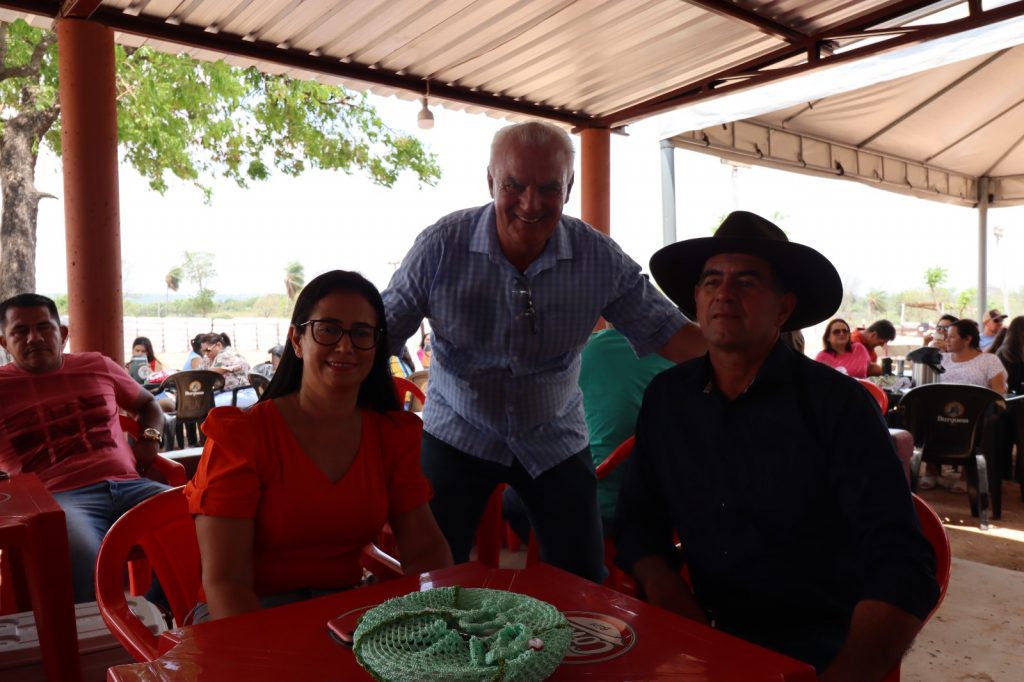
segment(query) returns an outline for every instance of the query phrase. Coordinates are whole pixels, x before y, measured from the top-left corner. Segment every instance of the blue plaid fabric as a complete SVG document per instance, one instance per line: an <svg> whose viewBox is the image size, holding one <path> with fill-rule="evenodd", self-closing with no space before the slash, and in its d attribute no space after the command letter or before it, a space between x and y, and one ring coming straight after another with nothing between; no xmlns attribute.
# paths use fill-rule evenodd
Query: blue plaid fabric
<svg viewBox="0 0 1024 682"><path fill-rule="evenodd" d="M425 431L456 448L480 458L509 465L516 457L534 478L584 448L588 440L578 381L580 354L600 315L612 322L641 357L663 346L686 321L677 308L642 277L640 267L609 238L577 219L564 216L542 254L522 274L506 260L497 240L494 204L449 214L420 234L383 294L393 355L418 329L423 317L431 324L433 357L430 369L430 395L424 410Z"/></svg>

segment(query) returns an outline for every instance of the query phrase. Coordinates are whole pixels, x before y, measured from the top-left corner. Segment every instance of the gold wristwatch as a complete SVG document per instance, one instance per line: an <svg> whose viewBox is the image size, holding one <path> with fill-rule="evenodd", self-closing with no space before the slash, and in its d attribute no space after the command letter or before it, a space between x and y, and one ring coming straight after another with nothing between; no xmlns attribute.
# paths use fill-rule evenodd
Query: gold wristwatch
<svg viewBox="0 0 1024 682"><path fill-rule="evenodd" d="M148 427L143 429L141 433L141 438L157 442L158 444L162 442L162 436L161 432L157 429L152 427Z"/></svg>

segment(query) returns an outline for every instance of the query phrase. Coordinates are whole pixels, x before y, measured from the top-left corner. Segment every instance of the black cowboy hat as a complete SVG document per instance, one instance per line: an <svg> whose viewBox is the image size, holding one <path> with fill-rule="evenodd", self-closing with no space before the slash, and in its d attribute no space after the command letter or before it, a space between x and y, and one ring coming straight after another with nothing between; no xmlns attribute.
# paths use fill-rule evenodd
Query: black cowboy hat
<svg viewBox="0 0 1024 682"><path fill-rule="evenodd" d="M655 280L668 297L676 303L684 313L693 318L696 312L694 288L707 260L712 256L723 253L746 253L762 258L772 266L775 275L785 288L796 295L796 308L780 330L787 331L808 327L832 316L841 304L843 293L842 283L838 273L830 261L817 251L807 246L789 241L781 229L766 219L747 211L736 211L729 214L712 237L692 239L669 245L656 252L650 260L650 270Z"/></svg>

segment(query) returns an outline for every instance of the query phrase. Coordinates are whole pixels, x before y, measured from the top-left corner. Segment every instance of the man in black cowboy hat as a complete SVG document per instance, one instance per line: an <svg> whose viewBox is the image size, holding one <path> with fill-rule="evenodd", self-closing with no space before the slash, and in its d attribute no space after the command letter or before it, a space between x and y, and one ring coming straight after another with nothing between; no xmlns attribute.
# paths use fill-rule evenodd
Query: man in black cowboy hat
<svg viewBox="0 0 1024 682"><path fill-rule="evenodd" d="M842 300L842 285L834 266L816 250L791 242L773 223L744 211L730 214L713 237L686 241L663 248L651 258L651 272L668 296L699 323L709 345L708 354L663 372L650 384L636 427L636 446L627 464L617 510L617 563L635 576L648 601L815 665L824 679L880 680L900 659L938 598L933 551L921 533L908 487L885 425L869 393L851 379L788 349L779 333L818 323L832 315ZM693 591L679 575L680 562L687 564ZM673 546L673 530L681 539L681 552Z"/></svg>

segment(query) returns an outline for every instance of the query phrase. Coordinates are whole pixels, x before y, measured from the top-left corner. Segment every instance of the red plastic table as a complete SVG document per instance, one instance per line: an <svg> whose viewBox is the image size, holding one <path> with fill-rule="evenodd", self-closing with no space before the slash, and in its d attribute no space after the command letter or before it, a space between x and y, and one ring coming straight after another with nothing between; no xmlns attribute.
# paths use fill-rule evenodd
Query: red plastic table
<svg viewBox="0 0 1024 682"><path fill-rule="evenodd" d="M373 606L390 597L428 588L455 585L509 590L531 595L555 605L574 623L573 646L551 680L681 680L813 682L816 673L809 665L737 639L541 563L522 570L491 569L479 563L470 563L413 577L408 577L303 602L167 632L162 636L163 656L152 662L112 667L108 672L108 681L151 680L161 679L274 681L286 679L359 680L370 678L357 664L351 650L336 643L327 632L327 621L348 612Z"/></svg>
<svg viewBox="0 0 1024 682"><path fill-rule="evenodd" d="M24 575L33 608L44 669L49 680L76 681L80 679L78 644L70 562L68 555L67 535L64 512L34 474L21 474L0 482L0 547L4 554L4 561L13 560Z"/></svg>

